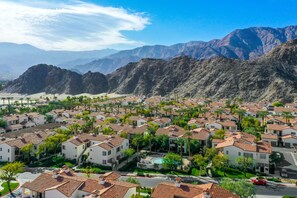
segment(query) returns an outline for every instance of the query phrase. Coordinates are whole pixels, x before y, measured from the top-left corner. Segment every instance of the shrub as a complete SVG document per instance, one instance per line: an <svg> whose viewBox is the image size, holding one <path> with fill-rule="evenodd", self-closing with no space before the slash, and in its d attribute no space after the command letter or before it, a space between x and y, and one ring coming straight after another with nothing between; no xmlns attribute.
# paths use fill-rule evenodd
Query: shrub
<svg viewBox="0 0 297 198"><path fill-rule="evenodd" d="M194 168L192 168L191 173L191 175L195 176L199 176L200 175L200 171L198 169Z"/></svg>

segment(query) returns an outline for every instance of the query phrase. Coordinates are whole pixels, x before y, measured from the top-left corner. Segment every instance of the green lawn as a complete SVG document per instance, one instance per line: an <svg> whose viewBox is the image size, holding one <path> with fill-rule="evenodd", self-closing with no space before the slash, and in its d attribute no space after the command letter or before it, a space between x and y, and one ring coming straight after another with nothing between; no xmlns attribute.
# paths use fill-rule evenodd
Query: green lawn
<svg viewBox="0 0 297 198"><path fill-rule="evenodd" d="M4 188L2 189L4 190L0 191L0 196L4 195L8 193L9 193L9 191L8 187L7 182L3 182L1 186ZM11 189L12 191L16 189L19 185L19 183L10 183Z"/></svg>
<svg viewBox="0 0 297 198"><path fill-rule="evenodd" d="M250 178L256 176L254 173L250 173L248 172L246 173L246 177L245 177L243 172L239 170L230 168L229 169L225 171L227 172L226 173L224 177L224 172L221 170L217 170L214 172L214 176L219 177L223 177L234 178L232 179L236 178L241 179Z"/></svg>

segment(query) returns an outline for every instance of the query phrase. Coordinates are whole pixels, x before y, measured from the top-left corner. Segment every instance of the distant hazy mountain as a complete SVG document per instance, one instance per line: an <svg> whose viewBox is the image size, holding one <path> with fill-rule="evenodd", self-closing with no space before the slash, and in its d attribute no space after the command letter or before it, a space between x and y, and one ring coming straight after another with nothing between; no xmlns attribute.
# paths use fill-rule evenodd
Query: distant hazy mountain
<svg viewBox="0 0 297 198"><path fill-rule="evenodd" d="M4 91L14 93L32 94L40 92L78 94L79 93L91 93L114 92L122 94L149 95L169 95L177 93L181 96L203 96L219 98L232 98L238 96L250 101L267 100L279 100L292 101L297 93L297 40L293 40L276 48L265 55L255 60L242 60L219 57L203 60L198 60L183 56L168 60L156 59L143 59L138 62L129 64L108 75L104 75L98 72L95 73L89 72L83 75L67 70L58 68L53 66L41 65L32 67L17 79L7 84Z"/></svg>
<svg viewBox="0 0 297 198"><path fill-rule="evenodd" d="M107 56L116 52L116 50L109 49L89 51L81 51L76 52L72 51L48 51L42 50L27 44L0 43L0 73L9 72L17 75L22 73L30 67L30 66L42 63L57 65L68 69L73 67L79 64L84 64L93 60L96 59Z"/></svg>
<svg viewBox="0 0 297 198"><path fill-rule="evenodd" d="M76 71L84 73L88 71L96 71L107 74L131 62L135 62L145 58L169 59L175 57L183 55L198 59L206 59L219 56L223 56L229 58L235 58L245 60L253 60L265 54L277 46L290 40L297 38L297 26L290 26L283 28L255 27L233 31L222 39L217 39L207 42L195 41L182 44L178 44L170 46L154 45L156 46L145 46L130 50L121 51L104 58L96 60L84 65L83 64L75 67Z"/></svg>

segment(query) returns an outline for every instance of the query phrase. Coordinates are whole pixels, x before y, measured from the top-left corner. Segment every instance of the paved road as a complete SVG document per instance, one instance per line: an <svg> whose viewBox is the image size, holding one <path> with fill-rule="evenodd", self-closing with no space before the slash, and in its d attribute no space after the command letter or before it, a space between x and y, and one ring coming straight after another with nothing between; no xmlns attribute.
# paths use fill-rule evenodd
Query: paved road
<svg viewBox="0 0 297 198"><path fill-rule="evenodd" d="M257 190L256 195L257 198L280 198L285 195L296 196L297 194L297 187L296 187L278 186L270 184L266 185L268 186L257 186Z"/></svg>
<svg viewBox="0 0 297 198"><path fill-rule="evenodd" d="M266 186L257 186L257 198L280 198L284 195L288 195L295 196L297 195L297 187L290 187L279 185L273 184L269 184ZM157 177L151 178L141 177L137 177L138 181L140 182L141 186L149 187L150 188L154 187L160 183L165 182L174 182L174 178L166 177ZM20 181L21 185L27 181L31 181L38 177L41 173L33 174L28 172L24 172L26 173L23 173L18 176L18 180ZM188 179L192 182L194 181L198 183L203 183L206 182L201 180L190 178ZM128 180L129 176L123 176L119 179L123 181ZM19 189L16 193L16 194L20 194L21 192ZM12 196L5 196L5 198L9 198ZM100 175L94 175L94 177L98 177Z"/></svg>

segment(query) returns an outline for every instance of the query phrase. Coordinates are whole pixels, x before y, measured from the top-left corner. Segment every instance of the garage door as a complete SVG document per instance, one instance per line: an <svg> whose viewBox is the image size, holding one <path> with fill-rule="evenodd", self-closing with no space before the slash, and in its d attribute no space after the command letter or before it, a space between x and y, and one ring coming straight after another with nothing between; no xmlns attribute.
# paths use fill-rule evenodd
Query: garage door
<svg viewBox="0 0 297 198"><path fill-rule="evenodd" d="M277 147L277 142L271 142L271 146L276 147Z"/></svg>
<svg viewBox="0 0 297 198"><path fill-rule="evenodd" d="M290 143L285 143L284 145L286 148L290 148L291 147Z"/></svg>

